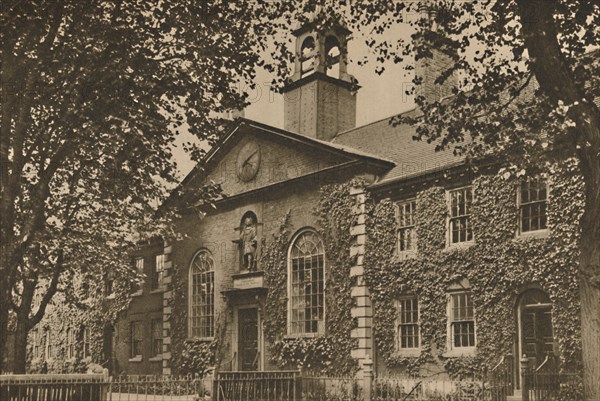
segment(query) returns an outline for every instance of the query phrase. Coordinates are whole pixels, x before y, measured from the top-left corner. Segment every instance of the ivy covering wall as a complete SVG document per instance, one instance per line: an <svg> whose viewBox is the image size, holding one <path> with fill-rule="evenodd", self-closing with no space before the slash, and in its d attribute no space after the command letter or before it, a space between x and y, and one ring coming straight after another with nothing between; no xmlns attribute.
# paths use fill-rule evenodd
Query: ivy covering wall
<svg viewBox="0 0 600 401"><path fill-rule="evenodd" d="M44 317L29 334L27 350L27 373L79 373L91 370L97 372L102 372L102 366L107 366L108 362L104 353L104 330L106 326L114 325L120 313L126 310L131 300L129 282L124 281L116 283L113 298L106 299L103 290L103 281L87 279L88 286L86 291L79 289L80 293L91 294L87 297L80 295L81 301L66 303L63 294L57 295L49 306ZM36 331L39 346L45 347L45 340L42 340L46 332L50 333L49 337L50 341L51 353L50 357L46 358L44 349L40 349L40 356L35 356L33 352ZM68 359L68 329L74 330L73 347L74 355ZM89 356L84 356L84 328L88 329ZM75 278L75 287L80 287L81 283Z"/></svg>
<svg viewBox="0 0 600 401"><path fill-rule="evenodd" d="M265 285L269 290L264 306L264 340L271 363L281 368L302 370L320 374L351 374L359 368L350 355L354 344L349 334L355 324L350 312L352 306L350 269L352 265L349 254L350 230L353 220L353 198L348 194L353 182L342 185L328 185L321 189L319 202L315 212L315 226L324 241L326 257L326 311L325 334L317 337L295 337L287 335L287 309L288 305L287 286L287 257L292 233L288 224L293 210L282 216L278 230L269 237L262 239L262 254L259 263L264 272ZM219 334L213 341L187 340L185 331L187 304L184 272L174 268L171 323L172 347L172 367L179 373L203 372L228 358L222 354L224 349L228 349L224 319L217 319L216 330Z"/></svg>
<svg viewBox="0 0 600 401"><path fill-rule="evenodd" d="M349 272L352 265L349 252L350 236L350 227L354 224L353 211L354 204L349 192L353 183L328 185L321 188L319 201L315 213L317 229L324 242L326 259L325 308L325 334L317 337L287 337L287 253L291 234L287 225L288 217L283 220L278 235L267 244L262 260L262 266L265 271L265 281L269 289L265 307L266 313L264 325L265 339L272 361L282 368L299 368L321 374L349 374L357 371L357 365L350 352L354 345L350 333L355 324L350 312L352 306L351 289L352 283Z"/></svg>
<svg viewBox="0 0 600 401"><path fill-rule="evenodd" d="M417 193L416 230L418 251L416 257L402 261L396 254L395 204L387 198L373 204L367 224L367 239L365 260L367 284L370 288L374 303L374 332L376 347L386 366L391 369L399 369L415 374L433 364L443 368L453 377L476 375L485 366L493 366L502 355L513 354L515 327L515 305L519 292L531 287L543 289L551 299L554 334L563 368L573 371L580 368L581 350L577 275L578 259L579 220L583 209L582 182L578 175L578 167L573 161L547 170L550 186L548 208L549 236L541 238L517 238L516 231L518 222L517 197L518 174L505 169L494 175L482 175L473 180L472 222L476 245L446 249L446 223L448 214L444 188L434 186ZM475 310L477 344L475 355L467 357L445 357L447 338L447 295L449 286L461 279L469 279ZM420 356L404 356L397 351L395 334L396 300L406 294L418 294L422 343Z"/></svg>

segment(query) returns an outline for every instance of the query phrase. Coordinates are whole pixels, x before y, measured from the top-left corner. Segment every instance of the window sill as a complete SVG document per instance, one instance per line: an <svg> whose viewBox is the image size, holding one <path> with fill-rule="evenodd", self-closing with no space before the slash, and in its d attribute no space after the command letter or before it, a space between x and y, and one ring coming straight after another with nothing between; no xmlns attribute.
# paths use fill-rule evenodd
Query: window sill
<svg viewBox="0 0 600 401"><path fill-rule="evenodd" d="M160 355L157 355L148 359L148 361L153 362L159 362L163 360L162 355L163 354L158 354Z"/></svg>
<svg viewBox="0 0 600 401"><path fill-rule="evenodd" d="M544 229L540 230L530 231L525 232L521 232L517 234L516 240L524 239L537 238L545 238L549 237L550 233L550 229Z"/></svg>
<svg viewBox="0 0 600 401"><path fill-rule="evenodd" d="M295 334L288 334L284 336L284 340L292 340L300 338L315 338L319 337L324 334L318 333L299 333Z"/></svg>
<svg viewBox="0 0 600 401"><path fill-rule="evenodd" d="M419 357L421 354L421 349L399 349L397 350L396 350L394 355L398 357Z"/></svg>
<svg viewBox="0 0 600 401"><path fill-rule="evenodd" d="M475 356L476 352L476 347L466 347L462 348L458 348L450 350L443 354L442 353L442 357L446 358L465 357L470 357Z"/></svg>
<svg viewBox="0 0 600 401"><path fill-rule="evenodd" d="M467 242L463 242L457 243L447 244L444 250L449 252L457 250L461 250L468 249L476 245L476 241L469 241Z"/></svg>
<svg viewBox="0 0 600 401"><path fill-rule="evenodd" d="M155 294L162 293L166 290L162 287L159 287L159 288L151 290L150 293L151 294Z"/></svg>
<svg viewBox="0 0 600 401"><path fill-rule="evenodd" d="M188 337L187 340L202 342L210 342L214 341L214 337Z"/></svg>
<svg viewBox="0 0 600 401"><path fill-rule="evenodd" d="M113 292L112 294L106 296L106 299L111 300L116 298L116 296Z"/></svg>
<svg viewBox="0 0 600 401"><path fill-rule="evenodd" d="M131 296L135 296L135 297L143 295L143 291L139 290L141 291L134 292L136 293L131 294Z"/></svg>
<svg viewBox="0 0 600 401"><path fill-rule="evenodd" d="M413 251L401 251L397 253L397 259L401 261L411 259L413 259L417 257L417 251L415 250Z"/></svg>
<svg viewBox="0 0 600 401"><path fill-rule="evenodd" d="M141 355L139 355L135 357L129 359L128 362L137 363L142 362L143 359Z"/></svg>

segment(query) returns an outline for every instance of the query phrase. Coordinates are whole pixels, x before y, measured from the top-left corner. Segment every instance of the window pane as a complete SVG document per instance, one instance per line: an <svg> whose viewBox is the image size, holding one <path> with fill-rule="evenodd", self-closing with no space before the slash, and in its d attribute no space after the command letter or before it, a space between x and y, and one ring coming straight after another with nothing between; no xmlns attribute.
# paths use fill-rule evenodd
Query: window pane
<svg viewBox="0 0 600 401"><path fill-rule="evenodd" d="M190 330L193 337L214 337L214 275L213 262L212 258L208 252L202 251L195 256L190 268L190 298L191 311L190 316Z"/></svg>
<svg viewBox="0 0 600 401"><path fill-rule="evenodd" d="M164 268L165 256L164 254L160 254L155 256L155 262L154 269L152 277L152 289L158 289L162 284L164 272Z"/></svg>
<svg viewBox="0 0 600 401"><path fill-rule="evenodd" d="M162 320L156 319L152 321L152 330L151 334L152 348L152 356L157 356L162 354Z"/></svg>
<svg viewBox="0 0 600 401"><path fill-rule="evenodd" d="M451 313L450 317L451 321L451 335L453 347L471 347L475 346L474 315L474 309L470 292L463 292L451 294L450 300Z"/></svg>
<svg viewBox="0 0 600 401"><path fill-rule="evenodd" d="M399 348L404 349L411 349L419 347L418 299L415 297L411 297L399 300L397 304L399 309L399 327L398 325Z"/></svg>
<svg viewBox="0 0 600 401"><path fill-rule="evenodd" d="M520 226L521 232L533 231L547 228L547 183L542 179L536 178L522 182L520 189Z"/></svg>
<svg viewBox="0 0 600 401"><path fill-rule="evenodd" d="M142 322L136 321L130 323L130 357L132 358L137 357L142 355L142 351L141 347L142 343Z"/></svg>
<svg viewBox="0 0 600 401"><path fill-rule="evenodd" d="M450 191L450 198L451 202L450 209L450 243L457 243L469 241L473 239L470 218L470 211L472 200L472 191L471 187Z"/></svg>
<svg viewBox="0 0 600 401"><path fill-rule="evenodd" d="M299 235L292 245L290 255L291 288L289 289L291 310L290 315L291 320L290 325L291 332L296 334L307 333L317 333L321 330L324 313L324 248L321 240L315 232L307 231Z"/></svg>
<svg viewBox="0 0 600 401"><path fill-rule="evenodd" d="M397 222L398 232L398 251L402 252L407 251L411 251L416 249L415 244L416 233L415 230L415 221L416 201L408 201L396 205Z"/></svg>

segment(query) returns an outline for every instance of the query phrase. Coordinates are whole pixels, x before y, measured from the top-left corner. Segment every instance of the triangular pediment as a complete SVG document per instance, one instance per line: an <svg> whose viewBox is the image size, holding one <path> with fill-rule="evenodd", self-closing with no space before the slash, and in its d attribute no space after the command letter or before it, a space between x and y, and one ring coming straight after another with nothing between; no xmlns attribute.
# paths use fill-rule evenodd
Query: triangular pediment
<svg viewBox="0 0 600 401"><path fill-rule="evenodd" d="M230 197L320 173L353 163L361 164L384 171L393 167L393 163L346 147L310 138L245 119L239 119L233 128L210 150L202 164L204 170L195 169L181 184L198 186L212 181L221 185L225 197Z"/></svg>

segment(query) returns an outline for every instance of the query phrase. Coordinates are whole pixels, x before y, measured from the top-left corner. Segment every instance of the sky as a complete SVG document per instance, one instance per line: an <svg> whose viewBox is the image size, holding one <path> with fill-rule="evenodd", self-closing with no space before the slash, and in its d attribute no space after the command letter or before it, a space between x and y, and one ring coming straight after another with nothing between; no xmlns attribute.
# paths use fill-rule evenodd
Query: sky
<svg viewBox="0 0 600 401"><path fill-rule="evenodd" d="M362 126L394 115L413 108L414 104L412 97L408 97L405 93L407 86L411 84L412 74L405 70L406 64L395 64L391 61L384 63L384 72L380 75L375 72L376 63L375 57L370 51L364 39L368 33L368 26L364 31L354 32L348 46L348 72L356 78L361 87L357 93L357 111L356 120L357 126ZM243 112L246 118L274 126L278 128L283 128L283 117L284 113L283 96L275 93L268 88L274 76L262 69L257 69L256 89L242 88L248 93L250 104ZM174 155L182 179L194 166L181 147L181 143L192 138L183 131L178 141L179 145L174 150ZM410 40L411 27L400 23L377 38L393 41L401 39ZM366 65L358 65L356 60L368 60Z"/></svg>

